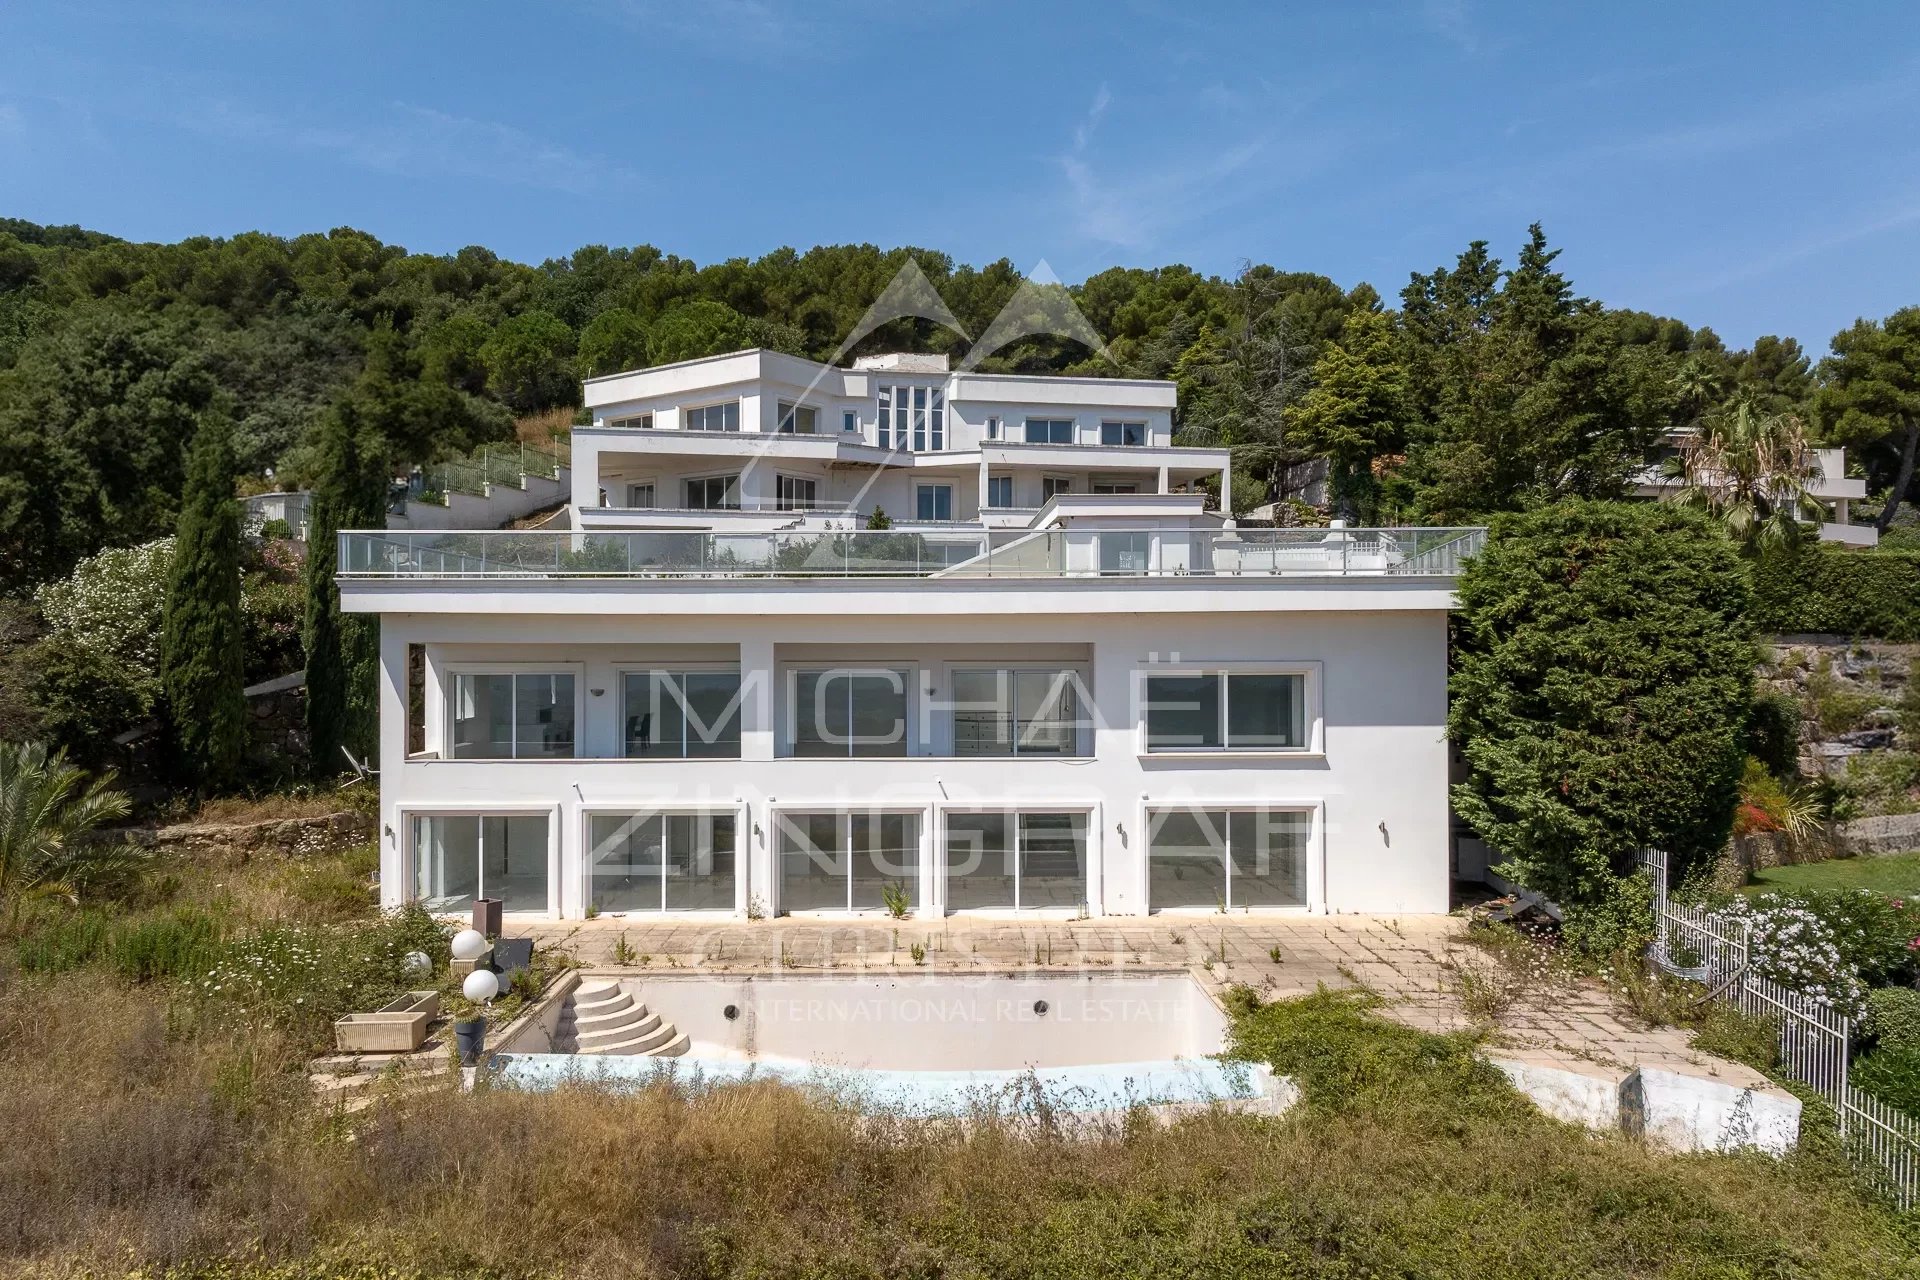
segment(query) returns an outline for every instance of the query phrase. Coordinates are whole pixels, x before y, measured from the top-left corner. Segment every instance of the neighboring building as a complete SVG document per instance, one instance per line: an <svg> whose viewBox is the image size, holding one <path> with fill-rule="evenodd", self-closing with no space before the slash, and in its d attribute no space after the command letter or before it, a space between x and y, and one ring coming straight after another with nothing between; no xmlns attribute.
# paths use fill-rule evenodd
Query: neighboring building
<svg viewBox="0 0 1920 1280"><path fill-rule="evenodd" d="M1481 530L1239 529L1208 507L1201 480L1226 482L1226 451L1171 446L1171 383L953 373L929 357L885 357L843 370L754 351L590 381L594 426L575 433L573 532L345 532L339 556L343 608L380 614L383 899L462 912L475 895L503 898L507 912L576 919L591 914L997 913L1050 916L1235 911L1445 912L1449 896L1446 710L1447 615L1460 562L1480 546ZM875 505L897 517L890 531L863 528Z"/></svg>
<svg viewBox="0 0 1920 1280"><path fill-rule="evenodd" d="M1873 525L1855 525L1850 522L1850 501L1866 497L1865 480L1847 477L1844 448L1821 448L1813 450L1819 473L1808 487L1809 496L1828 510L1831 518L1819 525L1820 540L1851 546L1871 548L1878 544L1878 532ZM1689 433L1681 430L1663 439L1658 458L1632 477L1630 492L1632 496L1645 499L1658 499L1676 494L1682 486L1682 480L1666 472L1668 461L1681 455Z"/></svg>

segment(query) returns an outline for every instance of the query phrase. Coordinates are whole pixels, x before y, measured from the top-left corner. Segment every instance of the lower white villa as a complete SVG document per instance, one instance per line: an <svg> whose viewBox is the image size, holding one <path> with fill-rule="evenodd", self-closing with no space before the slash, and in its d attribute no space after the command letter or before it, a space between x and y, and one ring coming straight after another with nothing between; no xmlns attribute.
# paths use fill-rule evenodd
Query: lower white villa
<svg viewBox="0 0 1920 1280"><path fill-rule="evenodd" d="M1233 912L1443 912L1449 907L1447 625L1455 573L1482 538L1479 529L1236 529L1206 489L1226 484L1226 452L1171 444L1171 383L959 374L926 357L881 358L847 370L751 351L589 382L595 424L575 436L573 528L559 532L343 532L339 576L344 608L381 615L382 882L386 899L461 913L478 896L525 916L985 914L1056 916ZM898 515L890 529L866 529L874 505Z"/></svg>

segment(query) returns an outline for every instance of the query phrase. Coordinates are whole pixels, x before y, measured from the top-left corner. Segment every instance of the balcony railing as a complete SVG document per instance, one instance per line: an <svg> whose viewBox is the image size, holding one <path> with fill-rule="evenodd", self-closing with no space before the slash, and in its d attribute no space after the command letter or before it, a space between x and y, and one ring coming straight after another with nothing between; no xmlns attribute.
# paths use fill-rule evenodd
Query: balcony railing
<svg viewBox="0 0 1920 1280"><path fill-rule="evenodd" d="M1451 577L1484 545L1484 528L1194 530L1183 528L1133 530L1059 529L1036 532L967 528L935 531L753 532L342 531L338 543L338 574L343 578L662 578L749 579L784 578L941 578L1346 577Z"/></svg>

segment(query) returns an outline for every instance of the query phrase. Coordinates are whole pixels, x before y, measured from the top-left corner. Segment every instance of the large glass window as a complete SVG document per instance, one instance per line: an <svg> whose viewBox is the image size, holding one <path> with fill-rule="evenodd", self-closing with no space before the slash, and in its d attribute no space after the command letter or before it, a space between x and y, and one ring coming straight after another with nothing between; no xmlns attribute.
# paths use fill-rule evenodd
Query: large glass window
<svg viewBox="0 0 1920 1280"><path fill-rule="evenodd" d="M1152 534L1146 531L1103 531L1098 536L1101 573L1131 574L1147 572L1150 566Z"/></svg>
<svg viewBox="0 0 1920 1280"><path fill-rule="evenodd" d="M1103 446L1144 446L1146 442L1146 424L1142 422L1103 421L1101 425L1101 442Z"/></svg>
<svg viewBox="0 0 1920 1280"><path fill-rule="evenodd" d="M623 674L623 709L625 729L625 755L637 758L740 758L741 676L737 671L715 672L656 670Z"/></svg>
<svg viewBox="0 0 1920 1280"><path fill-rule="evenodd" d="M1070 479L1063 477L1042 477L1042 493L1043 503L1052 500L1056 495L1072 493L1072 483Z"/></svg>
<svg viewBox="0 0 1920 1280"><path fill-rule="evenodd" d="M789 736L796 756L906 756L909 673L900 669L840 669L795 671L792 675L789 714Z"/></svg>
<svg viewBox="0 0 1920 1280"><path fill-rule="evenodd" d="M1028 418L1024 421L1026 443L1047 444L1074 444L1074 420Z"/></svg>
<svg viewBox="0 0 1920 1280"><path fill-rule="evenodd" d="M693 431L717 431L736 432L740 431L739 404L738 400L683 410L685 429Z"/></svg>
<svg viewBox="0 0 1920 1280"><path fill-rule="evenodd" d="M777 403L778 421L778 432L783 433L816 434L817 430L818 415L815 407L781 401Z"/></svg>
<svg viewBox="0 0 1920 1280"><path fill-rule="evenodd" d="M1073 672L1062 670L957 670L951 673L951 701L954 755L1048 754L1069 756L1077 752L1079 705Z"/></svg>
<svg viewBox="0 0 1920 1280"><path fill-rule="evenodd" d="M890 888L912 906L919 902L920 821L916 813L778 813L774 819L779 860L779 909L784 912L815 910L886 910Z"/></svg>
<svg viewBox="0 0 1920 1280"><path fill-rule="evenodd" d="M784 511L801 510L811 510L817 506L817 481L812 478L776 475L777 508Z"/></svg>
<svg viewBox="0 0 1920 1280"><path fill-rule="evenodd" d="M439 816L415 815L411 821L415 899L430 912L452 914L467 912L477 897L497 898L508 911L547 911L549 904L549 845L547 816L469 815Z"/></svg>
<svg viewBox="0 0 1920 1280"><path fill-rule="evenodd" d="M1147 745L1149 751L1192 749L1233 750L1303 750L1309 745L1304 674L1208 672L1150 677L1145 680Z"/></svg>
<svg viewBox="0 0 1920 1280"><path fill-rule="evenodd" d="M1014 507L1014 485L1012 476L990 476L988 482L988 507L996 509Z"/></svg>
<svg viewBox="0 0 1920 1280"><path fill-rule="evenodd" d="M917 487L917 519L925 521L950 521L953 517L953 486L941 484L922 484Z"/></svg>
<svg viewBox="0 0 1920 1280"><path fill-rule="evenodd" d="M591 815L589 823L589 904L600 911L731 910L735 907L736 819L732 813L668 814L638 812Z"/></svg>
<svg viewBox="0 0 1920 1280"><path fill-rule="evenodd" d="M627 507L635 509L650 509L656 506L656 485L652 482L630 484L627 488Z"/></svg>
<svg viewBox="0 0 1920 1280"><path fill-rule="evenodd" d="M575 734L574 676L569 673L459 673L454 676L452 693L453 757L458 758L561 758L574 756Z"/></svg>
<svg viewBox="0 0 1920 1280"><path fill-rule="evenodd" d="M734 475L690 479L685 482L686 508L692 510L736 510L740 508L739 476Z"/></svg>
<svg viewBox="0 0 1920 1280"><path fill-rule="evenodd" d="M944 389L939 388L900 386L879 386L877 390L878 442L883 447L921 451L942 451L946 446Z"/></svg>
<svg viewBox="0 0 1920 1280"><path fill-rule="evenodd" d="M1086 899L1087 817L1081 813L948 813L946 847L947 905L949 910L1079 908Z"/></svg>
<svg viewBox="0 0 1920 1280"><path fill-rule="evenodd" d="M1311 815L1303 811L1267 809L1176 809L1151 812L1148 825L1149 861L1149 909L1206 908L1224 910L1306 905L1306 853L1311 831Z"/></svg>

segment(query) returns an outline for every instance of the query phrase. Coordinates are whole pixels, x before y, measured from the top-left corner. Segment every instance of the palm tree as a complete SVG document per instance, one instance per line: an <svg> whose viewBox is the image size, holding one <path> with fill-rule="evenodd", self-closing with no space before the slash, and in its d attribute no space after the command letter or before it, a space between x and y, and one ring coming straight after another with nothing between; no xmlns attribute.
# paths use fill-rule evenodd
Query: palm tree
<svg viewBox="0 0 1920 1280"><path fill-rule="evenodd" d="M126 794L113 788L114 775L110 772L89 780L84 770L69 763L63 751L50 753L39 743L0 743L0 898L6 902L10 920L16 920L22 904L37 897L60 896L77 901L78 890L86 881L127 862L123 849L85 840L86 835L102 824L126 816L131 806Z"/></svg>
<svg viewBox="0 0 1920 1280"><path fill-rule="evenodd" d="M1751 549L1791 544L1799 539L1804 524L1818 524L1823 514L1808 489L1820 472L1803 422L1796 415L1757 413L1749 403L1742 401L1703 420L1699 430L1683 444L1680 455L1668 463L1669 472L1682 482L1674 500L1707 510L1723 523L1734 540Z"/></svg>

